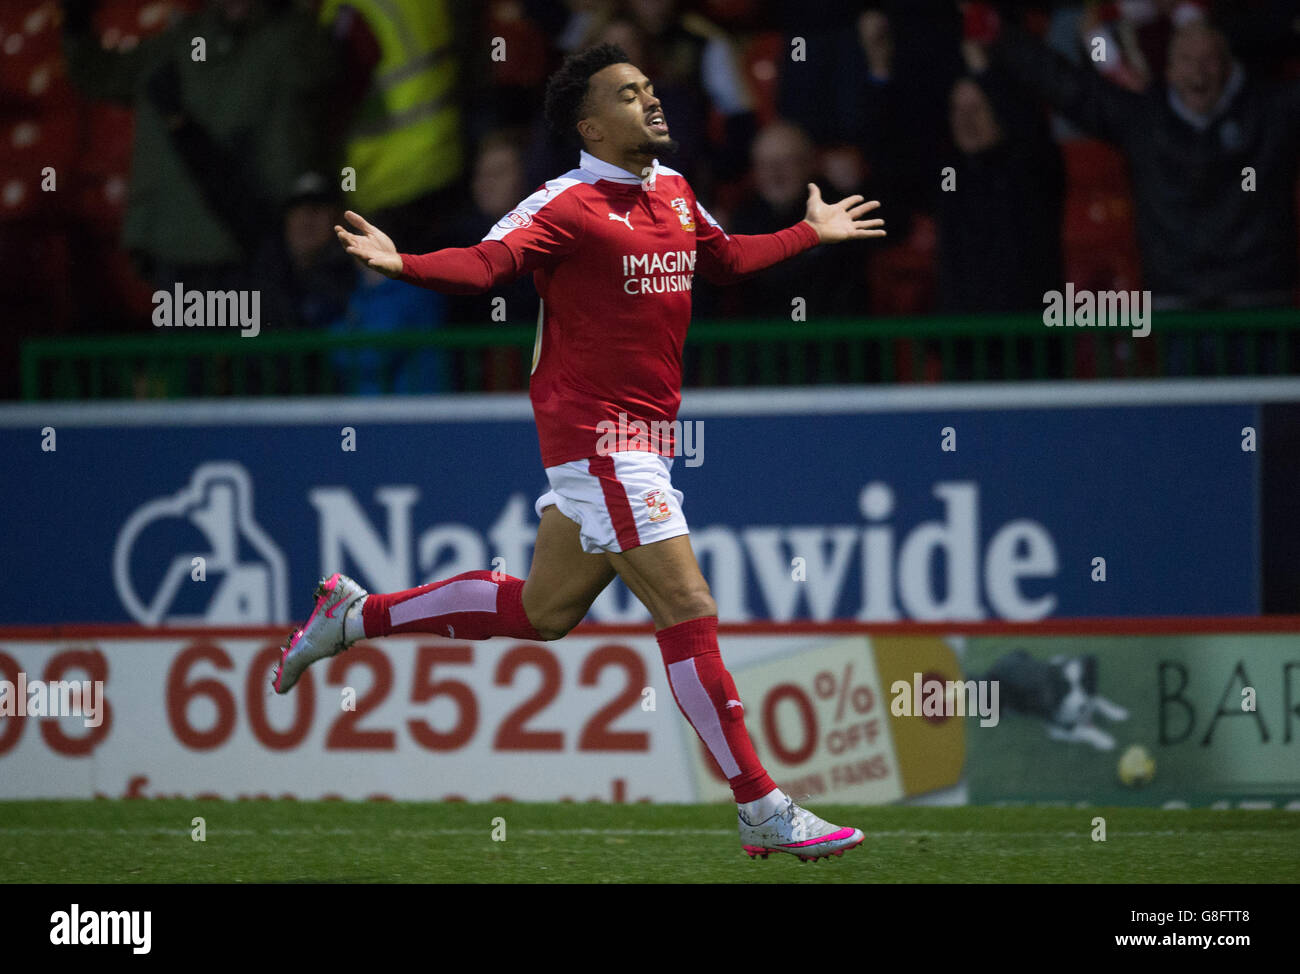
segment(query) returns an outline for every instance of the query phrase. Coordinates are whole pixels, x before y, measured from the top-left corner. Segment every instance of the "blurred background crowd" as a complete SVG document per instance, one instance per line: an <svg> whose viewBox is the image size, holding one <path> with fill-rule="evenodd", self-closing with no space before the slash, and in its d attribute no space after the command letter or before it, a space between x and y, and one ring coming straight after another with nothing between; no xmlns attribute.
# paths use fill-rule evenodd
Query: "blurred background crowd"
<svg viewBox="0 0 1300 974"><path fill-rule="evenodd" d="M537 299L529 279L484 296L447 297L362 272L342 253L331 230L345 207L360 211L409 253L474 243L539 184L577 165L576 153L545 131L540 110L546 78L567 52L610 40L653 80L681 152L665 162L682 171L730 233L769 233L801 219L810 180L831 200L855 193L882 200L888 240L818 248L734 288L695 283L696 318L790 318L793 299L804 299L808 322L839 316L1036 312L1050 289L1152 290L1156 310L1299 307L1300 8L1291 0L1144 0L987 5L937 0L280 0L5 0L0 9L0 302L5 314L0 397L18 395L17 350L24 336L149 334L155 290L259 290L263 332L367 333L536 319ZM435 353L405 357L383 387L412 393L448 387ZM346 392L378 392L382 353L348 352ZM524 388L527 377L512 357L484 381L484 388Z"/></svg>

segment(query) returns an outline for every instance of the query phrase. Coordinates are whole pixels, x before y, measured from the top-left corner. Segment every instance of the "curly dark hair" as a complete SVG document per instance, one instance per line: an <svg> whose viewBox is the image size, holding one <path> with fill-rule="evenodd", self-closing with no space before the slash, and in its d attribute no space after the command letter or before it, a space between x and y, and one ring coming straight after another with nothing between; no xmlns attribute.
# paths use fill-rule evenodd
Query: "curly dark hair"
<svg viewBox="0 0 1300 974"><path fill-rule="evenodd" d="M568 56L548 81L545 96L545 117L553 132L565 141L581 142L575 128L583 113L584 103L589 91L589 81L592 75L613 64L629 63L629 58L621 46L605 43Z"/></svg>

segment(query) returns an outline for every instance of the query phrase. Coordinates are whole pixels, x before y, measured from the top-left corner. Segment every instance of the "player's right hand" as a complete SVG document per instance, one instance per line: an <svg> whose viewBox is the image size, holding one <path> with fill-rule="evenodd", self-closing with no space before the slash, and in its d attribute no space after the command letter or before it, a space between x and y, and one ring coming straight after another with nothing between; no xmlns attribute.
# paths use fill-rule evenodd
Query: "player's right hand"
<svg viewBox="0 0 1300 974"><path fill-rule="evenodd" d="M346 252L352 255L364 266L372 269L390 278L396 278L402 271L402 260L392 240L384 233L353 211L347 211L344 215L346 220L358 232L354 233L336 225L334 229Z"/></svg>

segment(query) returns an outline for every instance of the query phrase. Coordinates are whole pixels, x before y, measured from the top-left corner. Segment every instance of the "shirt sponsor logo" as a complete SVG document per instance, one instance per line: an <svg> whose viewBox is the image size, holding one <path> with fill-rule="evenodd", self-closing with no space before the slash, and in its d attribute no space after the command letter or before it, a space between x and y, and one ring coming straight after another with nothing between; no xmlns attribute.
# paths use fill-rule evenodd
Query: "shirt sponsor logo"
<svg viewBox="0 0 1300 974"><path fill-rule="evenodd" d="M691 291L696 257L696 251L671 251L666 253L644 253L637 255L623 255L622 259L625 294L640 294Z"/></svg>

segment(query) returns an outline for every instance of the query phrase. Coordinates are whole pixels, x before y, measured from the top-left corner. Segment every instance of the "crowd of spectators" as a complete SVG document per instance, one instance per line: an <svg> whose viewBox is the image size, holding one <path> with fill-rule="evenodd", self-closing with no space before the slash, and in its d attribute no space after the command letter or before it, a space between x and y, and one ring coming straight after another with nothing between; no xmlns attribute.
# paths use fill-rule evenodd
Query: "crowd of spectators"
<svg viewBox="0 0 1300 974"><path fill-rule="evenodd" d="M1297 163L1300 152L1300 17L1289 0L1134 0L1003 5L932 0L140 0L9 0L0 10L0 301L9 317L0 395L16 395L16 348L24 336L140 333L148 329L156 289L259 289L264 331L369 332L536 320L537 299L528 280L483 296L439 296L364 273L342 255L331 230L345 208L357 209L409 252L472 244L534 187L576 165L576 156L542 127L545 79L567 52L613 40L653 79L681 152L665 162L684 172L727 230L768 233L801 219L810 180L831 200L857 192L882 201L890 235L885 242L818 248L737 288L695 283L697 316L787 317L800 297L807 317L1039 311L1045 292L1063 287L1152 290L1157 309L1284 307L1300 304ZM344 389L448 389L447 362L437 354L337 353ZM527 378L510 356L488 364L487 387L520 388Z"/></svg>

